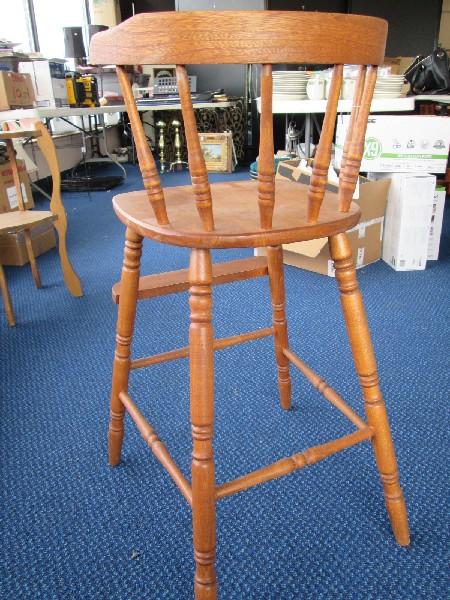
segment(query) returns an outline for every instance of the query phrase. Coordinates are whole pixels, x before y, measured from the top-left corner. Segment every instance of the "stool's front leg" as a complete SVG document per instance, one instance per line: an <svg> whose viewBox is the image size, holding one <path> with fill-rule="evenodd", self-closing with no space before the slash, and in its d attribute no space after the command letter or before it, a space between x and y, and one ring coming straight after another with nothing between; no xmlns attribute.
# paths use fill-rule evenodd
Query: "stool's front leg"
<svg viewBox="0 0 450 600"><path fill-rule="evenodd" d="M216 542L216 523L214 458L213 447L214 397L214 362L211 289L212 275L211 259L209 250L193 249L191 255L189 276L190 284L190 336L189 341L190 355L190 388L191 418L193 445L192 458L192 499L194 556L196 564L195 579L195 600L216 600L215 552Z"/></svg>
<svg viewBox="0 0 450 600"><path fill-rule="evenodd" d="M116 345L113 370L108 440L109 444L109 463L113 466L119 465L124 432L124 417L125 409L119 397L120 392L128 392L128 383L130 368L131 344L134 327L139 282L140 264L142 249L142 237L127 227L121 281L121 291L119 303L116 333Z"/></svg>

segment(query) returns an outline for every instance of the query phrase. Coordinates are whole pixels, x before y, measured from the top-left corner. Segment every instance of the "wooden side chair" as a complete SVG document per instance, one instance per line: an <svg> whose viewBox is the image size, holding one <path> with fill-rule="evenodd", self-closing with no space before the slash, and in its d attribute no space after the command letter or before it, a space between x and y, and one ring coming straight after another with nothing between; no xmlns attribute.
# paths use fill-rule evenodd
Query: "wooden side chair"
<svg viewBox="0 0 450 600"><path fill-rule="evenodd" d="M388 23L380 19L353 15L295 12L233 11L140 14L93 38L90 55L95 64L115 63L135 139L145 190L118 195L113 200L114 210L127 229L121 283L112 290L119 307L112 386L109 434L109 463L119 465L127 411L155 456L165 467L192 508L196 600L216 599L215 551L216 543L216 502L225 497L305 467L365 440L372 442L394 536L401 546L409 543L408 522L387 415L379 385L374 353L346 231L359 222L360 212L352 197L358 176L368 115L379 65L383 60ZM290 363L297 367L328 401L338 408L356 426L353 433L298 453L229 482L215 484L213 441L214 419L214 351L266 336L274 337L281 407L289 410L291 403ZM282 244L328 236L349 338L365 404L367 422L357 415L332 388L294 353L289 344L285 310ZM262 63L261 90L261 127L258 180L209 184L197 134L185 65L217 63ZM309 189L287 181L275 181L272 118L272 63L335 64L325 118ZM192 185L162 189L144 134L124 64L175 64L189 154ZM188 481L128 393L128 379L132 370L183 357L189 357L192 436L192 482ZM189 290L191 327L188 347L144 358L130 358L137 300ZM273 316L273 327L225 338L213 338L211 286L261 276L269 276ZM338 193L325 191L344 63L360 64ZM190 270L140 277L140 260L143 237L191 249ZM210 252L213 248L267 247L267 259L259 257L212 265Z"/></svg>
<svg viewBox="0 0 450 600"><path fill-rule="evenodd" d="M60 170L55 148L50 134L42 122L37 121L32 124L32 128L28 129L11 127L8 123L3 123L3 129L0 133L0 139L6 142L8 157L12 171L15 190L17 195L18 211L9 212L0 214L0 234L23 232L25 241L25 245L34 281L37 288L42 288L41 279L32 245L31 230L39 224L52 221L58 232L58 243L61 265L66 286L73 296L82 296L82 288L80 280L73 268L67 253L66 242L67 218L61 198L60 185ZM35 139L49 167L52 180L52 192L49 211L26 210L13 141L18 139ZM15 319L4 270L0 264L0 284L7 320L12 327L15 323Z"/></svg>

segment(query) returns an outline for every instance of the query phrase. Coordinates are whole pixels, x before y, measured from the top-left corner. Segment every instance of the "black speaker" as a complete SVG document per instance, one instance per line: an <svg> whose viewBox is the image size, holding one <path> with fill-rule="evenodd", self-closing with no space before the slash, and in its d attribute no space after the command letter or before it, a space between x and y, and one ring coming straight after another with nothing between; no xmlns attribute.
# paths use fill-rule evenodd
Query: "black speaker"
<svg viewBox="0 0 450 600"><path fill-rule="evenodd" d="M82 30L82 27L63 27L64 34L65 54L65 58L86 58L86 51L84 45Z"/></svg>

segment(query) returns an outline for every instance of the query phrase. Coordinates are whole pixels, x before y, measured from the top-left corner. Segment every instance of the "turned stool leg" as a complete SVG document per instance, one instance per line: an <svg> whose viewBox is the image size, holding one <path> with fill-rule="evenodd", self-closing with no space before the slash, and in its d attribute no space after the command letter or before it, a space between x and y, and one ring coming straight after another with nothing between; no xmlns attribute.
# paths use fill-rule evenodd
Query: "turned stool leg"
<svg viewBox="0 0 450 600"><path fill-rule="evenodd" d="M119 302L116 332L116 345L113 368L110 408L110 420L108 436L109 456L109 463L113 466L119 465L124 432L124 407L119 398L120 393L128 390L128 383L130 367L131 345L135 319L139 278L140 261L142 250L142 238L131 229L127 227L121 281L121 290Z"/></svg>
<svg viewBox="0 0 450 600"><path fill-rule="evenodd" d="M385 501L395 538L400 545L405 546L409 544L409 532L406 506L399 482L396 457L385 406L379 386L376 362L362 299L358 285L350 245L345 233L329 238L330 254L334 261L344 315L356 369L358 374L363 393L368 424L374 429L373 446L377 464L384 490Z"/></svg>
<svg viewBox="0 0 450 600"><path fill-rule="evenodd" d="M38 289L42 287L41 279L33 249L30 230L27 229L23 231L24 235L27 254L29 261L32 274L35 284Z"/></svg>
<svg viewBox="0 0 450 600"><path fill-rule="evenodd" d="M275 353L278 370L278 381L281 407L287 410L291 407L291 382L289 370L289 359L284 355L283 350L289 348L287 324L285 308L285 296L284 273L282 246L275 247L267 247L267 256L271 299L273 310L273 321L274 331Z"/></svg>
<svg viewBox="0 0 450 600"><path fill-rule="evenodd" d="M191 255L189 276L190 284L190 335L189 339L191 418L193 444L192 459L192 499L194 556L196 564L195 579L195 600L216 600L215 552L216 542L216 524L214 457L213 448L214 399L214 363L211 286L212 278L212 268L209 250L193 249Z"/></svg>
<svg viewBox="0 0 450 600"><path fill-rule="evenodd" d="M15 318L11 300L7 283L2 264L0 264L0 289L2 296L6 315L9 326L15 326Z"/></svg>

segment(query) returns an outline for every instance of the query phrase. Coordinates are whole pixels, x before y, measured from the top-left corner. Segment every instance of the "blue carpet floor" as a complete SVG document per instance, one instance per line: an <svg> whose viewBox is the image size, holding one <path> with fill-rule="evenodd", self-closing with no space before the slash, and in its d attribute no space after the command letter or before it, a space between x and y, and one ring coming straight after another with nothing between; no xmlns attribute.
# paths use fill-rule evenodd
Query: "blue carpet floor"
<svg viewBox="0 0 450 600"><path fill-rule="evenodd" d="M122 465L114 470L106 464L106 432L116 309L110 299L110 287L120 276L124 230L111 209L112 192L64 194L69 220L69 253L86 289L83 299L71 298L63 284L55 250L39 258L44 289L35 290L28 267L7 269L18 325L10 330L0 313L1 391L0 451L1 563L0 599L9 600L191 600L193 569L190 510L166 473L150 454L133 425L128 423ZM450 239L444 232L440 261L430 263L425 272L397 273L381 262L359 271L397 450L401 477L409 510L412 539L409 549L397 547L391 534L369 443L365 443L302 471L218 503L218 572L221 600L436 600L448 598L449 497L448 354ZM270 338L224 351L216 355L216 435L217 481L222 482L297 451L351 431L351 425L293 370L293 410L287 414L278 407L276 375ZM362 405L342 321L335 281L322 276L286 267L291 346L362 412ZM189 475L188 361L178 361L134 373L130 391L185 472ZM180 294L140 304L133 355L141 356L186 344L188 329L187 296ZM271 324L267 281L258 280L218 287L214 292L216 334L226 335ZM187 266L188 251L145 242L142 272L148 273ZM128 180L113 193L142 187L135 167L128 168ZM215 252L215 260L250 255L250 250ZM164 183L170 185L186 181L186 175L167 174Z"/></svg>

